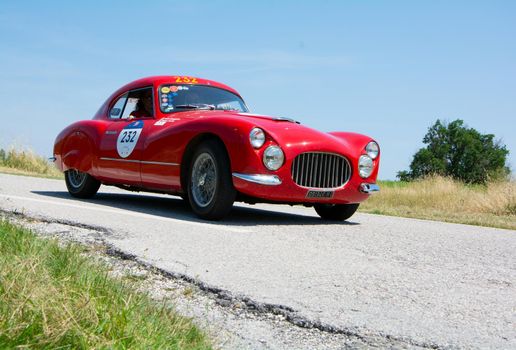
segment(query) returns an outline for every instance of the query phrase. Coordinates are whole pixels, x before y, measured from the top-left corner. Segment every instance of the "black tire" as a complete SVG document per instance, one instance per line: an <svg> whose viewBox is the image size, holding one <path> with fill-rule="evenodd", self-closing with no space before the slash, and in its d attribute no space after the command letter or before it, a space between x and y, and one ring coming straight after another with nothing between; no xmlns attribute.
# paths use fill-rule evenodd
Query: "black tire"
<svg viewBox="0 0 516 350"><path fill-rule="evenodd" d="M90 198L96 194L101 184L100 182L88 174L75 170L69 170L65 172L65 180L68 191L73 197L82 198Z"/></svg>
<svg viewBox="0 0 516 350"><path fill-rule="evenodd" d="M209 220L219 220L225 217L231 211L236 195L236 191L233 185L230 168L230 162L226 151L223 145L216 140L208 140L199 145L193 155L191 163L189 165L187 195L190 205L195 214L204 219Z"/></svg>
<svg viewBox="0 0 516 350"><path fill-rule="evenodd" d="M188 200L188 195L185 193L184 193L180 195L180 198L184 201L187 206L190 206L189 199Z"/></svg>
<svg viewBox="0 0 516 350"><path fill-rule="evenodd" d="M322 219L327 220L338 221L342 221L346 220L352 216L356 211L360 205L357 203L355 204L317 204L313 206L315 210Z"/></svg>

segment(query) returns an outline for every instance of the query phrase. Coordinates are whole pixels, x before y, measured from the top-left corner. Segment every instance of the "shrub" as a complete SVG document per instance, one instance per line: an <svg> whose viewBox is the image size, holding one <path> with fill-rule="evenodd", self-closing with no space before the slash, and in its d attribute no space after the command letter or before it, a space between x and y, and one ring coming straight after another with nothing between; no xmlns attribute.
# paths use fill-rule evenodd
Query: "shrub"
<svg viewBox="0 0 516 350"><path fill-rule="evenodd" d="M423 143L428 146L421 148L414 156L410 166L410 171L400 171L397 176L402 180L412 180L431 175L449 176L467 183L486 183L492 179L502 179L507 178L510 172L506 164L506 159L509 152L500 141L494 141L494 134L481 134L476 129L466 127L463 121L459 119L447 124L438 120L431 126L423 139Z"/></svg>

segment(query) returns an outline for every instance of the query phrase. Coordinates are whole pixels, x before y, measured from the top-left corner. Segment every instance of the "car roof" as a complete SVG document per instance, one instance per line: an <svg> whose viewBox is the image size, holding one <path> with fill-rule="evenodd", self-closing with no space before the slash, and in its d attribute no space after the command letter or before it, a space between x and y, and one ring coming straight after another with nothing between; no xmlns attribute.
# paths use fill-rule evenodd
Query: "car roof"
<svg viewBox="0 0 516 350"><path fill-rule="evenodd" d="M122 94L130 90L151 86L155 87L166 84L192 84L193 80L195 85L203 85L212 86L230 91L240 97L242 96L234 89L224 84L214 81L196 77L172 75L163 75L161 76L151 76L135 80L125 85L118 89L107 99L94 116L93 119L102 119L107 118L106 114L110 104L111 103Z"/></svg>
<svg viewBox="0 0 516 350"><path fill-rule="evenodd" d="M239 93L234 89L224 84L211 80L196 77L172 75L168 76L166 74L162 76L152 76L139 79L131 82L127 84L120 88L117 92L125 91L146 86L152 85L157 86L165 84L192 84L193 80L195 85L205 85L212 86L224 89L229 91L241 97Z"/></svg>

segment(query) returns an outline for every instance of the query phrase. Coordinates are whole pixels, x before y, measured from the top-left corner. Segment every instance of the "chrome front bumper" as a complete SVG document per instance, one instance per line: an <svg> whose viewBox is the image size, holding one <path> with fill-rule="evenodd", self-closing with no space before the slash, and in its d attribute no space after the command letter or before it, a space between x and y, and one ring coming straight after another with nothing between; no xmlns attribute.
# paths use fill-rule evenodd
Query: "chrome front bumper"
<svg viewBox="0 0 516 350"><path fill-rule="evenodd" d="M232 175L237 178L250 182L259 184L263 185L272 186L280 185L282 183L280 178L279 177L275 175L255 174L249 174L233 173Z"/></svg>
<svg viewBox="0 0 516 350"><path fill-rule="evenodd" d="M366 183L362 183L360 186L360 191L367 194L375 193L380 191L380 187L376 184Z"/></svg>
<svg viewBox="0 0 516 350"><path fill-rule="evenodd" d="M282 183L281 179L277 175L255 174L250 174L232 173L232 176L250 182L268 186L276 186ZM374 183L362 183L359 188L362 193L371 194L380 191L380 187Z"/></svg>

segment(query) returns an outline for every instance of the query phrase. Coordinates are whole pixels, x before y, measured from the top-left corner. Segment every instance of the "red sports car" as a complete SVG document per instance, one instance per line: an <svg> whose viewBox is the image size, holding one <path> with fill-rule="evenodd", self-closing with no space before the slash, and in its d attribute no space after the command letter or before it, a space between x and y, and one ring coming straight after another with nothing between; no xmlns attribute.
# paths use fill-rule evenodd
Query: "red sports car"
<svg viewBox="0 0 516 350"><path fill-rule="evenodd" d="M360 203L380 188L375 184L379 165L379 146L371 137L349 132L335 132L325 133L306 127L291 119L251 114L237 91L223 84L204 79L182 76L158 76L141 79L125 85L110 96L91 120L79 121L65 128L57 137L54 148L54 157L57 167L64 172L67 188L72 197L87 198L95 195L101 184L117 186L128 190L167 193L181 196L202 219L219 220L229 213L235 200L250 203L258 202L300 204L313 207L324 220L346 220L356 211Z"/></svg>

